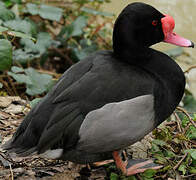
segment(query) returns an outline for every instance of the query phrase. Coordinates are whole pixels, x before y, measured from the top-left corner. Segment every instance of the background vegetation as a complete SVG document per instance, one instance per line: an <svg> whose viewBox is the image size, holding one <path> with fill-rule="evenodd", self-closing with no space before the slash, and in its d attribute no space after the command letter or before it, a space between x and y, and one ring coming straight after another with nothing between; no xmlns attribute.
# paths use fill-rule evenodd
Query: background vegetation
<svg viewBox="0 0 196 180"><path fill-rule="evenodd" d="M75 63L81 60L96 50L105 49L111 49L112 23L114 16L110 13L100 11L101 4L109 2L109 0L72 0L68 1L56 0L47 1L15 0L5 0L0 2L0 96L19 96L28 101L32 105L40 100L38 99L43 97L54 84L65 70ZM152 147L148 151L148 156L156 159L158 164L159 163L165 167L159 171L149 170L140 175L134 176L127 178L121 175L114 165L106 165L105 169L107 173L106 179L116 180L117 179L160 179L182 177L187 178L193 178L196 173L196 116L194 114L196 107L196 102L191 93L187 90L181 105L182 107L177 109L173 116L163 125L153 131L153 136ZM176 49L169 52L169 55L174 57L183 53L183 49Z"/></svg>

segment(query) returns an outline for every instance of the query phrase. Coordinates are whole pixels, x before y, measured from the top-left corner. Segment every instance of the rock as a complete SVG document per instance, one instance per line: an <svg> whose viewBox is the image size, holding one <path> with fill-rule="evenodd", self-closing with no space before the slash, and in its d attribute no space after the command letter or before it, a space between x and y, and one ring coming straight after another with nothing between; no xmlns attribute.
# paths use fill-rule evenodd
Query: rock
<svg viewBox="0 0 196 180"><path fill-rule="evenodd" d="M5 108L9 106L12 102L12 100L7 97L2 97L4 96L0 97L0 108Z"/></svg>
<svg viewBox="0 0 196 180"><path fill-rule="evenodd" d="M0 161L5 168L9 168L11 163L5 159L1 156L0 157Z"/></svg>
<svg viewBox="0 0 196 180"><path fill-rule="evenodd" d="M4 169L6 170L1 170L0 173L0 179L2 180L1 177L5 177L6 175L10 174L10 170L8 169Z"/></svg>
<svg viewBox="0 0 196 180"><path fill-rule="evenodd" d="M150 134L144 137L141 141L137 142L134 144L128 147L127 152L133 155L131 156L136 159L144 159L148 158L148 151L151 147L151 146L150 142L152 141L151 132Z"/></svg>
<svg viewBox="0 0 196 180"><path fill-rule="evenodd" d="M4 97L0 97L0 108L5 108L4 111L4 112L16 114L23 112L24 108L24 106L26 103L26 101L22 99L18 96L8 96Z"/></svg>
<svg viewBox="0 0 196 180"><path fill-rule="evenodd" d="M3 120L4 119L8 119L10 116L11 115L2 111L0 111L0 119Z"/></svg>
<svg viewBox="0 0 196 180"><path fill-rule="evenodd" d="M19 102L24 101L18 96L7 96L6 98L12 101L13 102Z"/></svg>
<svg viewBox="0 0 196 180"><path fill-rule="evenodd" d="M80 174L77 172L73 170L66 170L62 173L56 174L56 175L50 178L46 178L49 180L74 180L78 177L80 177Z"/></svg>
<svg viewBox="0 0 196 180"><path fill-rule="evenodd" d="M4 110L6 113L18 114L23 112L24 108L24 107L25 106L12 104Z"/></svg>

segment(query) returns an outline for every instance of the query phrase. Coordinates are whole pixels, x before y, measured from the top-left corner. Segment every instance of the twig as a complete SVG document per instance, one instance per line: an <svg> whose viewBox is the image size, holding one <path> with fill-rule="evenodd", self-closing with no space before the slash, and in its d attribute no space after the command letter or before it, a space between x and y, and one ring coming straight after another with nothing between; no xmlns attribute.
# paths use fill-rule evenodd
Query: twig
<svg viewBox="0 0 196 180"><path fill-rule="evenodd" d="M57 77L55 78L59 78L62 74L58 74L54 72L41 69L40 69L36 71L38 71L38 72L51 75Z"/></svg>
<svg viewBox="0 0 196 180"><path fill-rule="evenodd" d="M98 32L96 35L107 47L108 48L110 49L111 47L111 45L103 38L101 36Z"/></svg>
<svg viewBox="0 0 196 180"><path fill-rule="evenodd" d="M177 122L178 128L181 134L183 131L181 125L180 121L181 123L181 121L179 117L175 111L174 113L173 113L175 117Z"/></svg>
<svg viewBox="0 0 196 180"><path fill-rule="evenodd" d="M4 155L2 155L2 153L0 153L0 156L7 161L11 163L14 163L14 161L13 160L11 160L6 157ZM0 151L1 152L1 151Z"/></svg>
<svg viewBox="0 0 196 180"><path fill-rule="evenodd" d="M9 82L11 85L13 91L16 96L18 96L18 93L14 85L13 84L11 77L8 75L7 77L9 81Z"/></svg>
<svg viewBox="0 0 196 180"><path fill-rule="evenodd" d="M190 122L185 128L184 127L185 132L190 128L191 124Z"/></svg>
<svg viewBox="0 0 196 180"><path fill-rule="evenodd" d="M177 107L177 109L184 113L189 119L193 126L196 128L196 125L192 118L185 109L181 108L182 107Z"/></svg>
<svg viewBox="0 0 196 180"><path fill-rule="evenodd" d="M196 68L196 65L190 67L185 71L183 72L185 73L189 73L192 69Z"/></svg>
<svg viewBox="0 0 196 180"><path fill-rule="evenodd" d="M179 167L185 158L187 157L188 153L185 153L185 154L182 158L173 168L175 170Z"/></svg>
<svg viewBox="0 0 196 180"><path fill-rule="evenodd" d="M192 111L194 112L187 111L188 114L196 114L196 112ZM182 111L176 111L176 113L180 112Z"/></svg>
<svg viewBox="0 0 196 180"><path fill-rule="evenodd" d="M192 175L182 176L182 178L188 178L196 176L195 174L190 174Z"/></svg>
<svg viewBox="0 0 196 180"><path fill-rule="evenodd" d="M14 180L14 177L12 169L11 164L9 164L11 175L11 179Z"/></svg>
<svg viewBox="0 0 196 180"><path fill-rule="evenodd" d="M141 176L138 174L136 174L137 178L140 180L142 180Z"/></svg>
<svg viewBox="0 0 196 180"><path fill-rule="evenodd" d="M168 174L164 174L164 175L154 177L154 179L166 179L167 175Z"/></svg>
<svg viewBox="0 0 196 180"><path fill-rule="evenodd" d="M14 95L13 91L12 91L7 82L2 79L1 78L1 82L6 90L9 94L10 95Z"/></svg>
<svg viewBox="0 0 196 180"><path fill-rule="evenodd" d="M59 53L64 59L66 59L67 62L71 65L73 65L74 64L69 56L68 56L62 52L61 51L60 49L53 47L50 48L50 49L55 51Z"/></svg>
<svg viewBox="0 0 196 180"><path fill-rule="evenodd" d="M102 28L103 27L104 27L106 23L104 23L96 27L96 29L92 32L90 36L92 37L93 35L98 33Z"/></svg>
<svg viewBox="0 0 196 180"><path fill-rule="evenodd" d="M193 139L193 141L189 140L187 140L188 142L194 145L196 145L196 141L195 143Z"/></svg>

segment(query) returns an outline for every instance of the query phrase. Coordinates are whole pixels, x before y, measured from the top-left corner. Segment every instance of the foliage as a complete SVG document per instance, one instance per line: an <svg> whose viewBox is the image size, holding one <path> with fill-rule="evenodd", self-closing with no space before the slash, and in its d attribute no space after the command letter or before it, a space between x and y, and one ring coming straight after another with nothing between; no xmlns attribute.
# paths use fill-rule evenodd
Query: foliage
<svg viewBox="0 0 196 180"><path fill-rule="evenodd" d="M8 40L4 39L0 39L0 71L6 70L10 68L12 63L12 48L11 44Z"/></svg>
<svg viewBox="0 0 196 180"><path fill-rule="evenodd" d="M53 85L52 76L47 74L41 74L37 72L37 71L30 67L26 69L21 68L14 66L13 65L11 69L12 71L13 72L8 72L8 76L9 75L14 78L17 82L21 83L25 83L26 85L26 92L27 94L32 96L34 95L41 94L48 90Z"/></svg>
<svg viewBox="0 0 196 180"><path fill-rule="evenodd" d="M50 85L53 77L55 79L70 66L76 62L86 57L90 53L102 48L106 49L111 47L111 30L105 27L106 22L110 27L112 14L99 11L100 5L105 2L110 2L107 0L97 0L93 1L89 0L85 1L72 1L67 5L66 1L62 2L54 1L50 3L44 4L40 1L33 2L26 1L25 3L20 0L8 0L4 1L0 1L0 67L0 71L2 71L4 75L0 80L1 84L0 84L8 95L16 95L21 94L21 83L24 85L23 91L27 92L22 94L33 100L36 94L43 96L47 89ZM22 72L12 72L17 67L24 68ZM49 78L44 82L49 83L43 85L42 82L43 78ZM33 69L41 70L42 74L38 73ZM49 74L44 76L43 72L47 72ZM11 71L7 72L11 67L13 63ZM105 20L101 20L104 15ZM55 2L55 6L51 3ZM96 20L99 18L100 22ZM13 92L13 86L15 87ZM34 80L32 79L36 76Z"/></svg>
<svg viewBox="0 0 196 180"><path fill-rule="evenodd" d="M35 4L29 3L25 6L27 7L27 12L28 12L32 15L38 15L43 18L46 19L54 21L60 21L60 20L62 16L63 10L60 8L55 7L42 4L39 6Z"/></svg>
<svg viewBox="0 0 196 180"><path fill-rule="evenodd" d="M165 125L164 128L154 130L153 133L155 136L155 140L153 140L152 145L151 154L152 152L152 157L156 159L159 164L164 164L164 168L160 171L162 172L167 171L171 174L170 177L172 176L175 177L175 170L179 171L181 175L185 176L189 176L192 172L196 170L195 166L196 150L191 148L194 147L194 141L196 137L191 136L196 133L196 129L193 125L189 118L185 115L184 117L183 115L182 123L178 124L176 123L181 119L175 120L177 121L172 121ZM192 120L196 122L196 117ZM186 121L186 125L185 127L184 121ZM171 122L174 124L171 126Z"/></svg>

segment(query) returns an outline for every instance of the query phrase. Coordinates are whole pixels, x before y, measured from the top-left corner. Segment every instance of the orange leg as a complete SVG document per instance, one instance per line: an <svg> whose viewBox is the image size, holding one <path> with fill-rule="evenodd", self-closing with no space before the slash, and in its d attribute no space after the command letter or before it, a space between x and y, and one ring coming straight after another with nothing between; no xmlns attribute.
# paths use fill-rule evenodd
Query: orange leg
<svg viewBox="0 0 196 180"><path fill-rule="evenodd" d="M98 167L99 166L100 166L114 162L114 160L104 160L106 161L97 162L93 163L93 165Z"/></svg>
<svg viewBox="0 0 196 180"><path fill-rule="evenodd" d="M121 171L122 171L124 175L128 176L133 175L139 173L141 173L148 169L159 169L163 167L152 162L154 161L151 160L139 160L139 163L137 160L137 162L133 160L123 161L121 157L120 156L118 151L114 151L113 153L113 157L115 161L117 168L121 169ZM133 161L131 166L129 166L129 162Z"/></svg>
<svg viewBox="0 0 196 180"><path fill-rule="evenodd" d="M127 174L127 170L126 167L128 163L127 161L123 161L121 157L120 156L118 151L114 151L113 153L113 157L115 161L117 168L122 169L120 170L124 173L122 174Z"/></svg>

